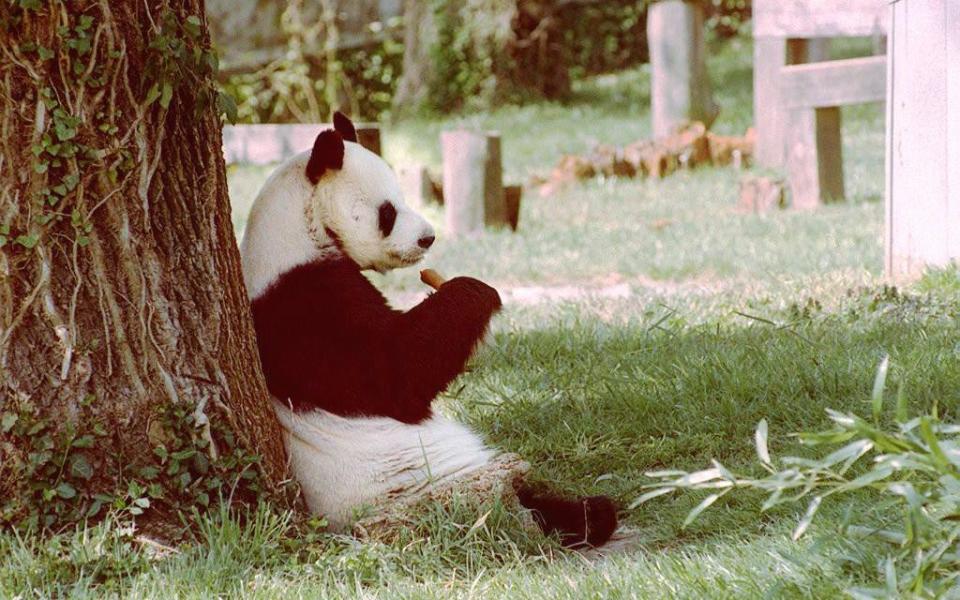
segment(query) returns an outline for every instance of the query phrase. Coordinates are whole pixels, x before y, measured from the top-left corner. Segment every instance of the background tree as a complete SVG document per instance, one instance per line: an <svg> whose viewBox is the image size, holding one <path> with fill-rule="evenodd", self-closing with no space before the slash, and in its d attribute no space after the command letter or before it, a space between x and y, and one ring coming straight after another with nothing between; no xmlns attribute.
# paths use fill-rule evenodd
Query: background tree
<svg viewBox="0 0 960 600"><path fill-rule="evenodd" d="M393 99L393 107L396 112L415 111L420 108L427 102L431 83L435 75L432 59L431 49L436 39L433 4L428 0L403 0L403 20L404 28L403 43L404 47L402 71Z"/></svg>
<svg viewBox="0 0 960 600"><path fill-rule="evenodd" d="M283 447L259 364L228 203L218 112L229 104L212 85L217 60L210 50L202 0L4 0L0 13L0 392L0 518L10 523L36 519L49 526L113 508L160 512L212 502L218 494L235 494L277 484L285 475Z"/></svg>

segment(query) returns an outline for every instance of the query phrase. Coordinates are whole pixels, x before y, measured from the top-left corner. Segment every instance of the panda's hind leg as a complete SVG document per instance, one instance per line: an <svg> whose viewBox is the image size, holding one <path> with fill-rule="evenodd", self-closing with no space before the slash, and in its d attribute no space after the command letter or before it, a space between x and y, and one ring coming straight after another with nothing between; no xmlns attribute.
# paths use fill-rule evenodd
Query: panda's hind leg
<svg viewBox="0 0 960 600"><path fill-rule="evenodd" d="M617 505L607 496L594 496L576 499L565 498L551 493L532 488L526 484L520 484L517 488L517 495L521 505L530 510L536 522L546 534L558 534L563 545L570 548L585 547L599 547L606 543L617 529Z"/></svg>

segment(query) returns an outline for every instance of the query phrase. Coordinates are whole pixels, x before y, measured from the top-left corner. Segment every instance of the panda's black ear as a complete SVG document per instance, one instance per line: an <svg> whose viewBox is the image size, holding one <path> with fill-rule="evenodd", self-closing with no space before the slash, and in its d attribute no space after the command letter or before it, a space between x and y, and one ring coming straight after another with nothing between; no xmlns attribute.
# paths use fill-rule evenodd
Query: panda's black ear
<svg viewBox="0 0 960 600"><path fill-rule="evenodd" d="M338 170L342 169L344 153L344 143L343 138L339 132L332 130L326 130L317 135L306 169L306 175L312 184L316 184L326 171L331 169Z"/></svg>
<svg viewBox="0 0 960 600"><path fill-rule="evenodd" d="M357 143L358 139L355 127L351 120L346 115L339 111L335 111L333 118L333 122L335 130L340 133L344 140L347 141Z"/></svg>

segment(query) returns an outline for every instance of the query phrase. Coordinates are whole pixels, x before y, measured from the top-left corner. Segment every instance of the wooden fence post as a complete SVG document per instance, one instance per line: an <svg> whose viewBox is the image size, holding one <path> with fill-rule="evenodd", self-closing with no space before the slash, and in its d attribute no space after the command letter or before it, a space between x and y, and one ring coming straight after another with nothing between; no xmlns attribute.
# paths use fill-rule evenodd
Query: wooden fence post
<svg viewBox="0 0 960 600"><path fill-rule="evenodd" d="M441 142L443 162L443 186L446 230L449 235L471 235L481 232L484 225L501 226L508 224L502 179L500 137L498 133L464 130L441 132Z"/></svg>
<svg viewBox="0 0 960 600"><path fill-rule="evenodd" d="M822 203L842 199L844 195L840 107L851 104L880 101L885 97L886 57L863 57L858 58L787 66L781 69L779 86L783 97L783 106L789 118L785 133L787 148L787 167L789 172L793 206L800 208L812 208Z"/></svg>
<svg viewBox="0 0 960 600"><path fill-rule="evenodd" d="M921 274L927 266L940 266L960 262L960 73L956 67L960 62L960 4L954 0L926 0L922 2L895 2L890 4L891 24L888 40L887 113L886 273L895 278L910 278Z"/></svg>
<svg viewBox="0 0 960 600"><path fill-rule="evenodd" d="M706 52L703 34L703 12L700 4L681 0L661 0L650 5L647 20L647 30L652 72L651 95L654 137L659 138L671 135L677 127L692 121L702 121L709 127L719 111L713 102L705 61Z"/></svg>
<svg viewBox="0 0 960 600"><path fill-rule="evenodd" d="M819 108L791 108L790 126L785 133L786 158L793 207L799 209L813 209L825 202L839 201L845 198L842 154L841 115L839 106Z"/></svg>
<svg viewBox="0 0 960 600"><path fill-rule="evenodd" d="M781 93L780 70L784 66L829 60L829 39L793 39L782 37L756 37L754 41L754 121L757 134L754 158L757 165L772 168L782 168L786 163L786 124L788 116Z"/></svg>

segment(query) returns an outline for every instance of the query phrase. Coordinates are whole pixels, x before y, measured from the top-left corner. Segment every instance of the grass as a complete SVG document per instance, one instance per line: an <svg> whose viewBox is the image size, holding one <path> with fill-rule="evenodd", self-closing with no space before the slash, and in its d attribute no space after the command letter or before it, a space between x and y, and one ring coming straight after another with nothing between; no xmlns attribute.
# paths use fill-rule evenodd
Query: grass
<svg viewBox="0 0 960 600"><path fill-rule="evenodd" d="M703 467L711 457L744 472L756 467L751 433L760 417L770 421L772 453L799 451L789 432L823 426L827 407L867 412L875 368L886 353L892 357L892 381L903 381L916 410L936 403L949 418L960 406L960 303L957 271L938 272L903 293L882 286L882 115L878 107L858 107L843 112L848 201L807 213L744 214L735 210L738 173L709 169L675 175L661 182L597 180L547 198L525 197L519 233L498 232L470 241L439 240L427 262L446 274L471 274L492 282L511 301L495 323L493 343L482 350L471 368L438 402L440 409L471 424L499 447L521 453L534 464L533 477L572 493L610 494L626 506L638 496L650 469ZM799 514L786 508L759 515L760 497L726 497L687 529L680 525L701 496L684 494L622 513L643 544L633 552L594 562L559 550L554 542L524 532L501 506L433 507L404 538L393 544L368 543L295 528L289 517L261 508L248 515L213 513L196 541L171 557L154 561L117 526L109 524L51 539L0 535L0 597L205 597L572 598L832 597L858 582L875 580L876 548L846 543L836 535L840 523L886 517L867 495L848 505L826 505L808 537L795 544L788 535ZM567 104L543 103L442 120L398 122L385 131L387 157L438 164L437 132L462 122L502 130L509 177L521 179L550 167L563 152L584 152L596 141L624 143L648 134L649 73L641 68L582 82ZM722 111L717 130L741 133L750 121L749 42L735 39L712 54L711 65ZM237 229L269 168L231 168L230 185ZM409 305L424 295L414 269L373 278L399 306ZM428 216L440 225L440 212L428 208ZM549 300L560 289L566 300Z"/></svg>

